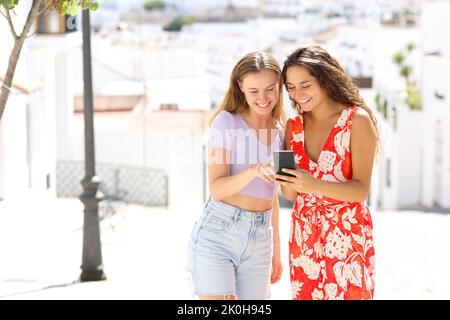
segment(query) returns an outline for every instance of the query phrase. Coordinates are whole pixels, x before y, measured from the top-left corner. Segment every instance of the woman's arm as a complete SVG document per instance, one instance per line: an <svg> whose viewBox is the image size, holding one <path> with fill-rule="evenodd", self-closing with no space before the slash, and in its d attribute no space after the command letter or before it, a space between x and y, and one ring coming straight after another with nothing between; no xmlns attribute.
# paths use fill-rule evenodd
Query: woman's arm
<svg viewBox="0 0 450 320"><path fill-rule="evenodd" d="M280 255L280 244L279 223L279 203L277 193L278 189L276 185L274 199L273 203L272 216L273 238L273 255L279 257Z"/></svg>
<svg viewBox="0 0 450 320"><path fill-rule="evenodd" d="M377 141L376 132L374 125L369 116L365 111L359 111L353 116L353 121L350 144L350 150L352 162L352 180L344 183L338 183L318 180L313 177L306 171L284 170L283 171L296 175L296 178L282 177L286 181L280 184L289 185L298 192L313 193L317 193L337 200L353 202L362 202L367 198L370 188L371 176Z"/></svg>
<svg viewBox="0 0 450 320"><path fill-rule="evenodd" d="M281 279L282 270L281 257L280 241L279 222L279 212L278 189L278 183L276 183L275 187L273 203L272 216L273 240L273 247L272 266L271 279L271 283L275 283Z"/></svg>
<svg viewBox="0 0 450 320"><path fill-rule="evenodd" d="M297 197L298 193L289 187L285 185L281 184L281 187L282 193L284 197L285 198L290 201L295 201ZM284 146L285 150L289 150L290 148L290 120L288 119L286 123L285 137Z"/></svg>
<svg viewBox="0 0 450 320"><path fill-rule="evenodd" d="M372 171L377 142L376 129L370 117L367 112L361 110L354 115L353 120L350 143L350 151L352 163L352 180L345 183L335 183L323 181L319 181L317 192L331 198L346 201L360 202L367 199L370 189Z"/></svg>

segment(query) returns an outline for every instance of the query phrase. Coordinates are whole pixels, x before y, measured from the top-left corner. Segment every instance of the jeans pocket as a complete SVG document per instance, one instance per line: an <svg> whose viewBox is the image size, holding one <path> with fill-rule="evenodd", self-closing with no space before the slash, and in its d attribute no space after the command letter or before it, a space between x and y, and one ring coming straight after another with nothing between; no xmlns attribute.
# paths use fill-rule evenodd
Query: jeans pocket
<svg viewBox="0 0 450 320"><path fill-rule="evenodd" d="M222 217L218 215L213 212L211 212L206 218L203 224L202 228L209 231L216 232L223 232L227 230L231 227L232 223L231 219L230 218Z"/></svg>

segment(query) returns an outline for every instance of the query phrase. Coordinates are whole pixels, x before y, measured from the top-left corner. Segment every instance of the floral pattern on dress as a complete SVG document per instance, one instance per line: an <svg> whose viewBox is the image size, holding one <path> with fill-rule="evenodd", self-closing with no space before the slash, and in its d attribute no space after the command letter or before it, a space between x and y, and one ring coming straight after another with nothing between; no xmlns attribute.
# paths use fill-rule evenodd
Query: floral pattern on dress
<svg viewBox="0 0 450 320"><path fill-rule="evenodd" d="M346 202L315 194L300 193L294 203L289 241L290 273L291 279L292 299L340 300L347 299L373 299L374 288L375 262L372 221L368 206L363 202ZM350 149L351 128L353 115L357 112L358 106L344 109L332 130L316 163L309 158L304 147L304 132L302 115L297 115L289 120L291 129L290 146L295 155L295 160L299 168L310 172L315 178L336 183L345 182L352 179L352 171Z"/></svg>

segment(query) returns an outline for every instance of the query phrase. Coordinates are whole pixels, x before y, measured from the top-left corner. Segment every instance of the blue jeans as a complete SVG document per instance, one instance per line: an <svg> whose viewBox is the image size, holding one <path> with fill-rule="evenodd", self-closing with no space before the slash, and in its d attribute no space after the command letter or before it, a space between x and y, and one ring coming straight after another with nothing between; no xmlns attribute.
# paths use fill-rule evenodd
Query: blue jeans
<svg viewBox="0 0 450 320"><path fill-rule="evenodd" d="M222 202L209 199L205 206L201 216L197 221L193 229L189 242L187 270L192 273L193 294L200 296L218 296L235 295L237 299L251 300L261 300L270 298L270 277L273 246L271 220L272 210L261 212L254 212L246 211Z"/></svg>

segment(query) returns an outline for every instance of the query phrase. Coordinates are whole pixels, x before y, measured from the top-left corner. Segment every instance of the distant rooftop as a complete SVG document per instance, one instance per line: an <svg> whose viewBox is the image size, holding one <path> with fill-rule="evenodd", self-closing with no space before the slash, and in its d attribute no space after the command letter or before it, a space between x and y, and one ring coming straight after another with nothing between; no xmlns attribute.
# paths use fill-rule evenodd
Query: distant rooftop
<svg viewBox="0 0 450 320"><path fill-rule="evenodd" d="M127 112L131 111L144 99L144 95L95 95L93 103L95 112ZM84 106L84 96L78 95L74 97L74 113L83 112Z"/></svg>

